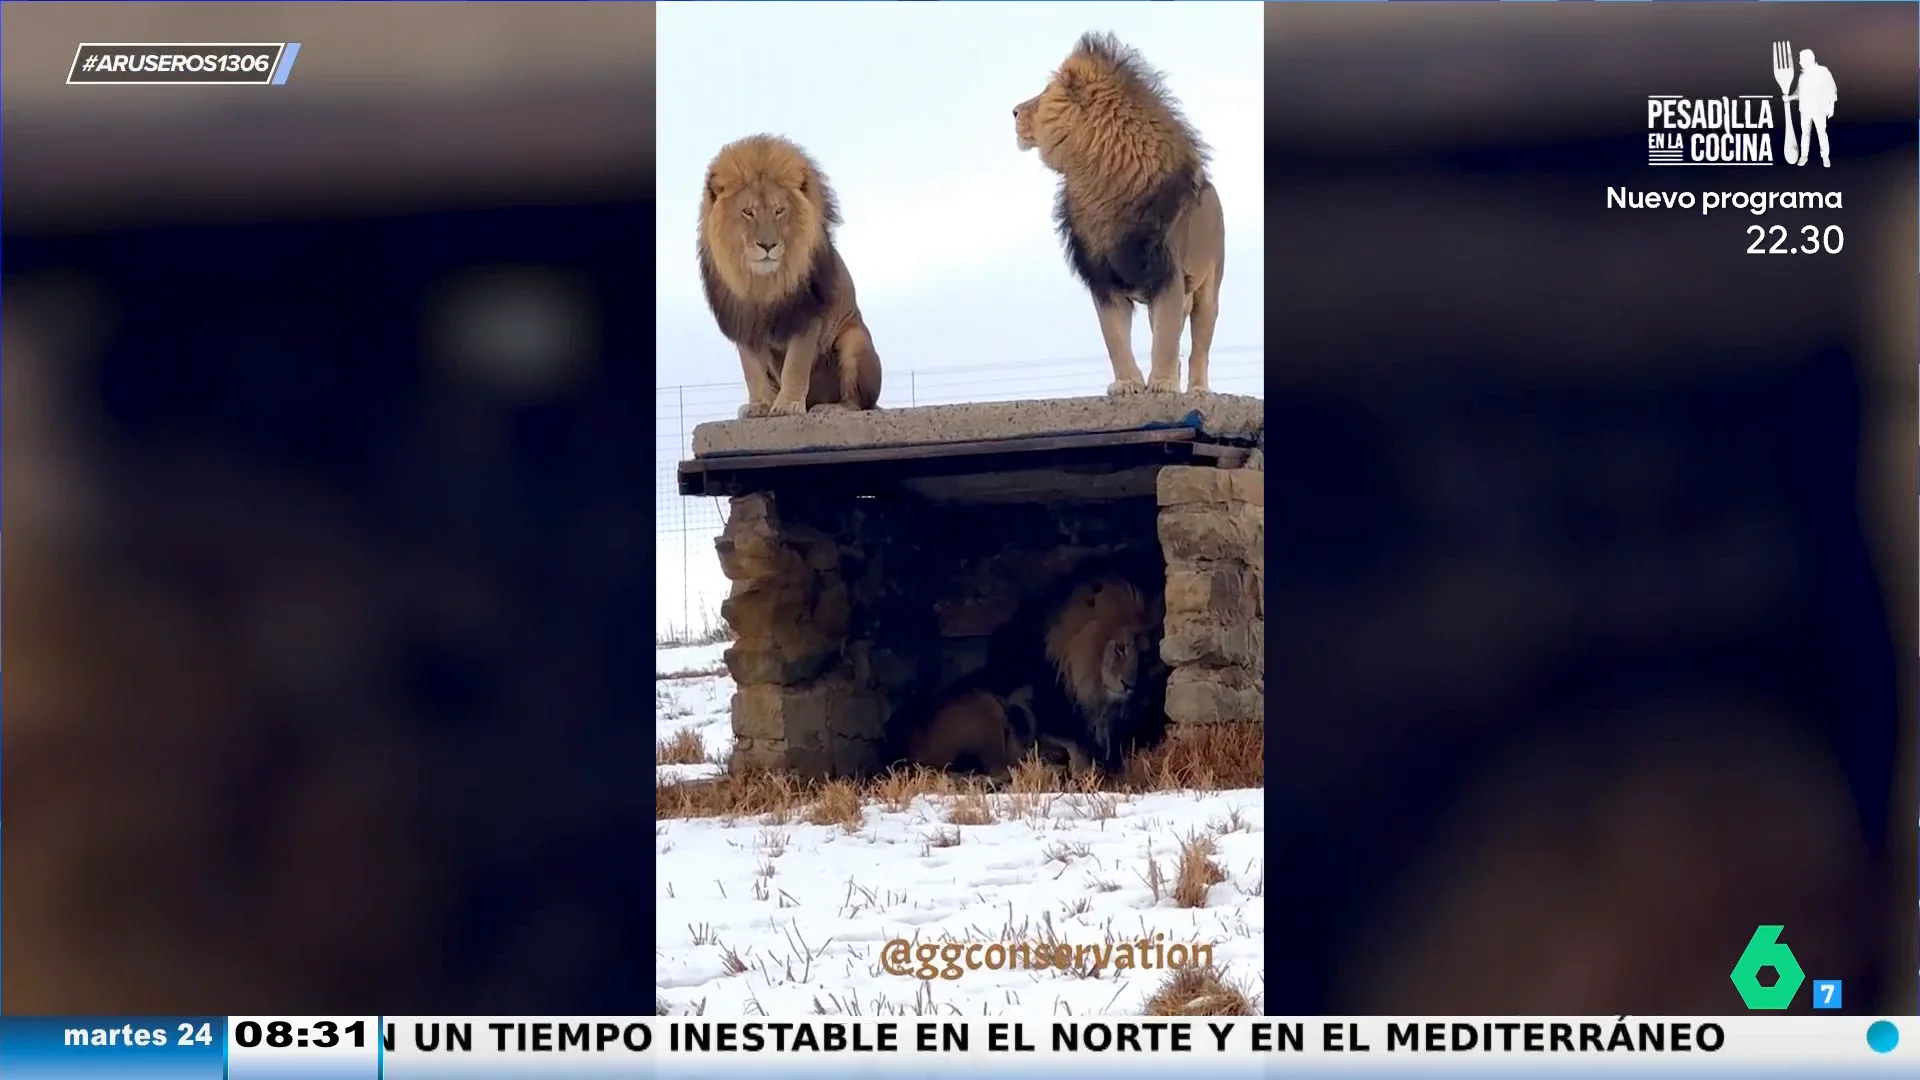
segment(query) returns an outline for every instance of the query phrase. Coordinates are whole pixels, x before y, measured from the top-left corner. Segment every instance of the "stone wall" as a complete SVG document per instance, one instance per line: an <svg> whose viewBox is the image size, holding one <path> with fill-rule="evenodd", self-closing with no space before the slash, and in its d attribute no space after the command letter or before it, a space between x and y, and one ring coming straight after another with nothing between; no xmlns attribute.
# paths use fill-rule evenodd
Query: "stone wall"
<svg viewBox="0 0 1920 1080"><path fill-rule="evenodd" d="M851 595L842 558L843 541L801 518L784 519L773 495L757 494L734 498L727 527L716 543L723 571L733 584L721 613L738 637L724 658L737 687L731 708L735 739L732 769L788 769L808 776L860 773L872 765L886 713L885 698L851 680L844 657L851 616Z"/></svg>
<svg viewBox="0 0 1920 1080"><path fill-rule="evenodd" d="M1170 667L1165 704L1171 736L1204 724L1264 720L1264 472L1255 466L1236 469L1169 465L1157 477L1158 535L1167 573L1162 659Z"/></svg>
<svg viewBox="0 0 1920 1080"><path fill-rule="evenodd" d="M738 637L725 659L735 682L733 770L783 769L805 776L867 775L878 769L887 720L897 703L962 677L986 661L989 641L1034 599L1057 590L1095 565L1136 568L1150 579L1165 575L1167 617L1161 655L1170 668L1166 712L1174 726L1260 719L1264 637L1262 589L1263 488L1258 470L1171 466L1160 471L1157 495L1092 502L976 505L880 500L833 501L795 493L737 496L717 548L732 590L721 612Z"/></svg>

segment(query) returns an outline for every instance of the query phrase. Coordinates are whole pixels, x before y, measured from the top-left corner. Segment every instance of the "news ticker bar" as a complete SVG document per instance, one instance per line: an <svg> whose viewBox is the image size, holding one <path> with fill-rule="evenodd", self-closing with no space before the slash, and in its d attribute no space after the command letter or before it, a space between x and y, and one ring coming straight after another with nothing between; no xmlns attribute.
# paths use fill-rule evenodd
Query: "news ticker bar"
<svg viewBox="0 0 1920 1080"><path fill-rule="evenodd" d="M9 1080L164 1078L171 1080L435 1080L458 1077L530 1078L702 1075L740 1068L747 1057L755 1070L820 1075L898 1067L918 1077L981 1072L1137 1071L1156 1075L1204 1059L1207 1070L1259 1075L1278 1069L1303 1076L1407 1073L1468 1068L1474 1075L1577 1065L1589 1076L1617 1072L1644 1080L1649 1070L1730 1075L1920 1075L1920 1020L1747 1015L1720 1017L1244 1017L1194 1018L726 1020L708 1018L305 1016L0 1018L0 1075Z"/></svg>
<svg viewBox="0 0 1920 1080"><path fill-rule="evenodd" d="M71 85L285 85L301 47L299 42L274 43L82 43L77 47L66 82Z"/></svg>

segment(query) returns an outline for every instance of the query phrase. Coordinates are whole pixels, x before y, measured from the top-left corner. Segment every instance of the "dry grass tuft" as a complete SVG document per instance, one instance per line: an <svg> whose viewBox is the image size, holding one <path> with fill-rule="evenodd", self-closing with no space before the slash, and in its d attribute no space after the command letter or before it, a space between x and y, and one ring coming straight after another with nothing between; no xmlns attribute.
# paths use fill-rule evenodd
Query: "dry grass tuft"
<svg viewBox="0 0 1920 1080"><path fill-rule="evenodd" d="M1224 971L1212 967L1198 968L1177 969L1147 1000L1143 1010L1146 1015L1159 1016L1249 1016L1257 1014L1244 990L1226 977Z"/></svg>
<svg viewBox="0 0 1920 1080"><path fill-rule="evenodd" d="M804 821L817 825L836 825L851 833L857 832L864 822L863 789L849 781L836 779L819 787L814 798L801 812Z"/></svg>
<svg viewBox="0 0 1920 1080"><path fill-rule="evenodd" d="M1154 902L1158 904L1166 895L1168 883L1158 859L1154 857L1150 846L1149 847L1145 872L1139 875L1147 887Z"/></svg>
<svg viewBox="0 0 1920 1080"><path fill-rule="evenodd" d="M1264 787L1264 726L1260 724L1218 724L1175 733L1158 747L1128 758L1118 786L1123 790L1138 792L1186 790L1222 790Z"/></svg>
<svg viewBox="0 0 1920 1080"><path fill-rule="evenodd" d="M1010 771L1010 776L1006 789L1010 794L1033 796L1061 791L1061 774L1040 759L1036 753L1031 753L1027 758L1015 764Z"/></svg>
<svg viewBox="0 0 1920 1080"><path fill-rule="evenodd" d="M1243 893L1250 897L1264 897L1265 875L1264 862L1261 862L1258 874L1252 884L1242 886Z"/></svg>
<svg viewBox="0 0 1920 1080"><path fill-rule="evenodd" d="M1227 816L1210 822L1210 826L1216 834L1225 835L1237 832L1250 832L1253 827L1243 814L1240 808L1236 807L1230 810Z"/></svg>
<svg viewBox="0 0 1920 1080"><path fill-rule="evenodd" d="M711 778L661 783L655 787L656 820L684 818L731 817L771 815L781 820L790 819L802 805L811 800L811 790L789 774L760 771L748 771Z"/></svg>
<svg viewBox="0 0 1920 1080"><path fill-rule="evenodd" d="M1042 853L1047 861L1058 862L1064 865L1070 865L1078 859L1091 857L1092 853L1090 846L1084 843L1070 843L1062 840L1048 845Z"/></svg>
<svg viewBox="0 0 1920 1080"><path fill-rule="evenodd" d="M1214 859L1216 848L1214 836L1201 833L1189 837L1182 845L1170 890L1171 895L1177 905L1184 908L1201 908L1206 906L1211 886L1225 881L1227 875Z"/></svg>
<svg viewBox="0 0 1920 1080"><path fill-rule="evenodd" d="M916 798L951 795L956 787L955 778L948 774L918 766L894 769L869 782L869 796L879 801L889 812L904 812Z"/></svg>
<svg viewBox="0 0 1920 1080"><path fill-rule="evenodd" d="M928 849L944 849L958 846L962 840L962 835L958 827L948 829L937 829L923 838Z"/></svg>
<svg viewBox="0 0 1920 1080"><path fill-rule="evenodd" d="M700 734L692 729L681 729L671 737L656 742L656 765L688 765L705 763L708 751Z"/></svg>
<svg viewBox="0 0 1920 1080"><path fill-rule="evenodd" d="M964 792L955 798L947 813L947 823L958 826L979 826L991 824L996 820L993 806L983 791L976 789Z"/></svg>

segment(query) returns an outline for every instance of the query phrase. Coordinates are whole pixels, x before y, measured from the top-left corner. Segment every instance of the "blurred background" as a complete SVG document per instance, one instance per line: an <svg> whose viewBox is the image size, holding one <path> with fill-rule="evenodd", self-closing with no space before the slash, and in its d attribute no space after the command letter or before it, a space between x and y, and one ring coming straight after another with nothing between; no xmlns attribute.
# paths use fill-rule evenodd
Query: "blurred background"
<svg viewBox="0 0 1920 1080"><path fill-rule="evenodd" d="M650 860L651 506L653 6L640 4L46 4L4 7L4 362L5 622L11 641L4 732L4 1004L9 1013L221 1013L237 1011L651 1012ZM285 87L66 87L65 71L80 41L300 41L304 47Z"/></svg>
<svg viewBox="0 0 1920 1080"><path fill-rule="evenodd" d="M1268 539L1269 647L1271 858L1294 884L1268 893L1268 1010L1275 1013L1732 1013L1745 1011L1727 976L1758 924L1781 923L1808 979L1842 979L1847 1011L1913 1014L1916 976L1915 600L1916 328L1916 15L1906 4L1269 4L1266 73L1269 288L1269 501L1281 509ZM1647 168L1645 96L1772 94L1771 42L1813 49L1840 86L1830 169ZM1604 209L1606 187L1642 190L1842 190L1844 210L1692 213ZM1747 256L1748 224L1842 226L1847 242L1838 256Z"/></svg>

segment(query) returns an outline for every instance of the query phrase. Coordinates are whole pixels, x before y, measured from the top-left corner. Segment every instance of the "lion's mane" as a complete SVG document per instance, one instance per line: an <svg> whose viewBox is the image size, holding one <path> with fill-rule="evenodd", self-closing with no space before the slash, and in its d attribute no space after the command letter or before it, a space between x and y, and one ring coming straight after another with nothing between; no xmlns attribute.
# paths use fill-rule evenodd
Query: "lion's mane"
<svg viewBox="0 0 1920 1080"><path fill-rule="evenodd" d="M1118 704L1108 694L1102 674L1104 650L1112 641L1128 639L1136 643L1148 631L1151 617L1148 605L1137 587L1115 576L1083 583L1073 591L1047 628L1044 648L1063 688L1090 720L1110 714ZM1136 687L1143 658L1136 656Z"/></svg>
<svg viewBox="0 0 1920 1080"><path fill-rule="evenodd" d="M1035 102L1032 123L1043 158L1062 172L1055 208L1055 225L1073 269L1101 303L1117 295L1159 292L1177 273L1167 239L1177 215L1197 199L1205 183L1209 151L1164 85L1162 75L1109 33L1084 34Z"/></svg>
<svg viewBox="0 0 1920 1080"><path fill-rule="evenodd" d="M698 250L702 284L709 307L727 338L737 341L784 339L817 316L831 302L833 264L831 230L841 222L838 202L825 175L806 151L784 138L760 133L725 145L709 165L702 197ZM745 263L746 223L737 211L736 200L748 189L770 182L791 195L792 207L781 233L787 250L776 273L754 276Z"/></svg>

